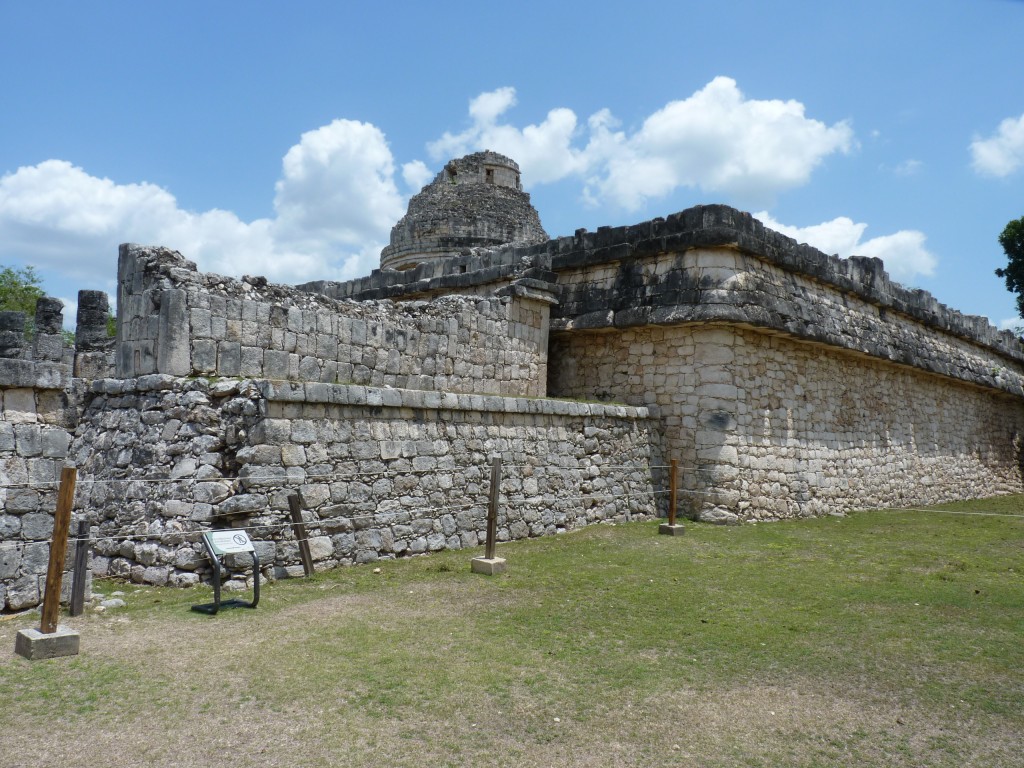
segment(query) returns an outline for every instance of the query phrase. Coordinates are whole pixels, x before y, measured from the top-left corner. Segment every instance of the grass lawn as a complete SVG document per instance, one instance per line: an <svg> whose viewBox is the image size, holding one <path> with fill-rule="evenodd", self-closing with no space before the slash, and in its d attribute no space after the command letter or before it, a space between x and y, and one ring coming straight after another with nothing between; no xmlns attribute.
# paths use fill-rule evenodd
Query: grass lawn
<svg viewBox="0 0 1024 768"><path fill-rule="evenodd" d="M124 590L128 606L61 622L81 631L82 651L78 657L32 662L13 656L16 629L39 625L34 614L0 621L0 766L413 766L1024 766L1024 496L942 506L944 510L992 515L899 511L864 512L845 517L727 527L689 523L683 537L657 536L657 522L597 526L563 536L499 545L510 569L497 578L469 574L470 552L452 552L344 569L312 578L266 585L257 611L236 609L211 617L189 612L190 603L210 601L209 588L186 591L97 582L98 591Z"/></svg>

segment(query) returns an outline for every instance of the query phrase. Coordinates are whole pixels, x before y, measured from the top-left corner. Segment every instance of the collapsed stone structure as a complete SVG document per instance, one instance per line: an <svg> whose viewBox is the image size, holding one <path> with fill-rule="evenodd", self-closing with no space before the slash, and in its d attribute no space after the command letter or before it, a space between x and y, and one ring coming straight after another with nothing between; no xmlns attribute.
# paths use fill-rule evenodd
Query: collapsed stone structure
<svg viewBox="0 0 1024 768"><path fill-rule="evenodd" d="M1021 491L1024 424L1024 350L1014 336L889 281L880 260L828 256L767 229L748 215L724 206L702 206L646 223L547 240L510 159L482 152L450 164L411 204L382 255L382 269L360 280L289 287L203 274L176 252L126 244L120 251L117 335L110 348L90 349L89 333L78 333L84 344L56 379L0 367L9 440L0 428L0 458L8 487L0 517L5 540L26 542L0 553L0 599L9 610L39 599L29 544L44 528L48 499L29 503L15 488L17 478L52 478L65 459L80 468L76 513L89 519L98 538L94 570L156 584L195 584L208 569L195 530L245 525L255 540L268 577L301 573L297 545L287 525L288 496L300 493L318 567L482 543L489 457L496 453L505 461L501 538L551 534L590 522L664 513L670 458L679 461L681 501L690 517L723 522L785 518L891 505L923 504ZM68 443L36 451L35 431L59 430ZM37 403L66 401L59 419Z"/></svg>

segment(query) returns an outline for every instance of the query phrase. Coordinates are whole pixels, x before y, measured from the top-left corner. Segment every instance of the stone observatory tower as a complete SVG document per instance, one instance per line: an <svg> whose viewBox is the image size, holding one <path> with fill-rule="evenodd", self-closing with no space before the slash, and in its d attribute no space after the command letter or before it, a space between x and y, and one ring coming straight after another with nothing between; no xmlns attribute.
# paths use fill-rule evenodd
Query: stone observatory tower
<svg viewBox="0 0 1024 768"><path fill-rule="evenodd" d="M522 192L519 166L511 159L490 150L451 160L429 185L411 198L407 212L391 230L390 244L381 251L381 268L403 270L421 263L437 261L475 247L492 247L508 243L535 244L549 240L528 193Z"/></svg>

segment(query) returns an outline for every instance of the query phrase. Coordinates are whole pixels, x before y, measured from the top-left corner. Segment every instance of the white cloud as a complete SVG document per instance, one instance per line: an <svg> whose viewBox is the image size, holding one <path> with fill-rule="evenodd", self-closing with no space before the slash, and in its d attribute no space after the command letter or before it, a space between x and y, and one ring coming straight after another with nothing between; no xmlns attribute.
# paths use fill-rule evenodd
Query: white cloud
<svg viewBox="0 0 1024 768"><path fill-rule="evenodd" d="M86 281L88 286L105 285L114 268L118 243L127 241L164 245L179 250L205 270L234 275L259 273L275 281L293 283L311 279L354 277L377 266L380 251L394 222L404 213L404 200L395 186L393 159L382 132L371 124L338 120L303 135L282 160L282 175L275 188L275 218L244 222L231 212L216 209L200 213L182 210L171 193L149 183L121 184L94 176L64 160L48 160L0 177L0 261L29 263Z"/></svg>
<svg viewBox="0 0 1024 768"><path fill-rule="evenodd" d="M997 323L997 327L1001 330L1009 330L1017 333L1017 329L1024 327L1024 318L1018 317L1014 317L1001 320Z"/></svg>
<svg viewBox="0 0 1024 768"><path fill-rule="evenodd" d="M844 121L831 126L805 116L805 105L795 101L745 99L734 80L719 76L689 98L669 103L646 118L635 132L624 131L606 108L588 118L585 129L579 128L576 114L567 108L551 109L543 122L519 128L499 120L516 102L514 89L504 88L479 95L470 102L471 126L459 134L446 133L427 147L437 161L474 150L491 149L508 155L519 161L527 184L553 182L576 174L585 180L584 198L594 203L607 202L634 210L648 199L665 196L681 186L734 194L744 199L764 201L783 190L807 183L813 170L830 154L849 151L854 143L852 128Z"/></svg>
<svg viewBox="0 0 1024 768"><path fill-rule="evenodd" d="M979 174L1004 178L1024 166L1024 113L1018 118L1005 118L1000 124L995 134L986 139L976 138L970 145L973 169Z"/></svg>
<svg viewBox="0 0 1024 768"><path fill-rule="evenodd" d="M570 109L558 108L550 111L543 122L520 129L496 122L507 110L516 104L514 88L507 87L481 94L470 101L469 112L472 122L469 128L458 134L446 133L439 139L428 144L428 151L435 160L444 160L474 151L487 149L499 152L515 159L530 183L552 182L583 170L587 164L581 152L571 146L577 123L576 115Z"/></svg>
<svg viewBox="0 0 1024 768"><path fill-rule="evenodd" d="M391 228L404 212L406 193L415 192L433 176L425 163L414 159L398 168L382 131L369 123L339 119L303 134L285 155L274 191L274 216L245 222L229 210L189 211L169 191L149 182L121 183L93 175L67 161L53 158L0 176L0 263L33 264L63 282L48 287L67 296L78 285L111 289L118 243L130 241L176 248L205 270L234 275L261 274L276 282L353 278L375 267ZM487 147L511 155L521 164L527 183L543 183L571 177L580 179L585 200L633 208L682 186L757 196L805 183L813 169L831 153L848 151L854 139L845 122L830 126L806 117L800 102L747 100L729 78L717 78L689 98L667 104L629 131L605 108L582 121L567 107L551 109L541 122L517 128L504 118L516 102L516 91L509 87L480 94L469 103L470 127L458 134L446 133L428 148L436 159Z"/></svg>
<svg viewBox="0 0 1024 768"><path fill-rule="evenodd" d="M416 160L404 164L402 167L403 180L409 190L413 193L419 192L421 188L431 181L435 175L422 161Z"/></svg>
<svg viewBox="0 0 1024 768"><path fill-rule="evenodd" d="M908 159L896 165L893 169L893 173L898 176L905 177L913 176L919 173L924 166L923 162L915 159Z"/></svg>
<svg viewBox="0 0 1024 768"><path fill-rule="evenodd" d="M867 224L857 223L847 217L839 217L820 224L803 227L795 227L778 222L765 211L752 214L769 228L830 254L837 254L844 258L854 255L881 258L892 279L902 282L910 281L918 277L933 275L938 262L936 257L925 248L925 235L918 230L901 230L893 234L862 240Z"/></svg>

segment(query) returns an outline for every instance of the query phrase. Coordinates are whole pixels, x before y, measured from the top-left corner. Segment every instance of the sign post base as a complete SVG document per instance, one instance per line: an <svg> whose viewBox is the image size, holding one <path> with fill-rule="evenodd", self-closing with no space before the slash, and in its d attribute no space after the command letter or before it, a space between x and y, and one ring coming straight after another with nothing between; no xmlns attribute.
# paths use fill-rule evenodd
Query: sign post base
<svg viewBox="0 0 1024 768"><path fill-rule="evenodd" d="M78 655L80 647L80 636L78 632L63 626L58 626L56 631L51 633L43 633L37 629L31 629L19 630L16 637L15 653L29 660L36 660Z"/></svg>
<svg viewBox="0 0 1024 768"><path fill-rule="evenodd" d="M503 558L494 558L478 557L471 560L471 572L489 575L496 575L504 572L506 568L506 560Z"/></svg>

